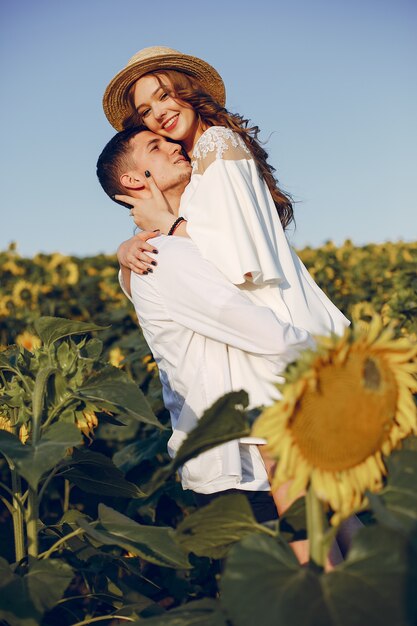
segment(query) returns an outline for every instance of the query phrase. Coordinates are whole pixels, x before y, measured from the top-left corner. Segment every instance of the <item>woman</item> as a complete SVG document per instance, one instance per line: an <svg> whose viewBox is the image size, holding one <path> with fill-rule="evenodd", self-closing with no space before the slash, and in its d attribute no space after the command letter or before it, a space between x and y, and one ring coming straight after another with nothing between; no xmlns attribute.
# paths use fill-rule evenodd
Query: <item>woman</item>
<svg viewBox="0 0 417 626"><path fill-rule="evenodd" d="M199 248L203 256L212 262L234 283L240 286L254 302L270 308L282 319L315 334L342 333L349 322L316 284L288 242L284 231L294 218L291 201L278 187L272 168L266 161L267 155L257 140L258 127L248 127L248 121L224 109L225 93L223 82L216 70L200 59L164 47L153 47L139 51L108 85L103 100L104 111L110 121L117 130L142 123L152 131L175 141L181 141L194 166L191 180L183 196L179 213L187 220L178 226L174 234L189 235ZM140 205L131 199L117 195L117 199L133 204L136 224L151 231L159 226L146 216L153 212L141 212ZM119 247L119 259L123 265L130 265L127 260L138 247L137 236ZM147 270L152 260L148 257L146 266L131 265L137 271ZM141 243L142 251L154 249L149 244Z"/></svg>
<svg viewBox="0 0 417 626"><path fill-rule="evenodd" d="M191 180L183 195L179 215L185 218L184 222L176 224L175 235L190 235L204 257L213 263L257 304L271 308L282 320L303 328L314 334L342 333L349 322L315 283L303 264L289 245L284 232L293 219L292 202L279 188L273 175L274 169L266 162L267 154L257 141L258 127L248 127L248 121L238 115L231 114L224 108L225 96L223 81L216 71L203 61L167 48L155 47L145 49L136 54L107 87L103 100L104 110L111 124L118 130L144 124L152 131L182 144L192 162L193 170ZM154 247L142 242L138 260L128 261L138 250L137 236L119 247L119 262L137 271L148 271L152 260L143 252ZM152 211L142 211L139 203L128 196L116 196L117 200L132 204L135 221L141 228L151 230L158 227ZM287 498L281 494L276 500L278 504ZM280 514L287 505L278 506ZM153 233L141 233L148 239Z"/></svg>

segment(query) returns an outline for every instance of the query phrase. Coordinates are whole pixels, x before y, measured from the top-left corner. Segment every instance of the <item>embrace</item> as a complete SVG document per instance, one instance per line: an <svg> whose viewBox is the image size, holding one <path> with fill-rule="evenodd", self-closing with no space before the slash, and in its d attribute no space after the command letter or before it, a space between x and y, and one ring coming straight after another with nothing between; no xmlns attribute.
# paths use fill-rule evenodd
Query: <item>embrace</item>
<svg viewBox="0 0 417 626"><path fill-rule="evenodd" d="M277 388L286 367L305 349L315 349L314 335L342 334L350 322L319 288L287 240L285 230L294 219L291 198L280 189L265 151L257 140L259 129L225 108L225 88L219 73L203 60L163 47L140 50L107 86L103 101L106 116L118 132L107 144L97 162L97 174L104 191L115 201L129 206L140 233L119 246L120 284L134 305L142 331L158 365L165 405L170 413L173 432L167 446L172 457L205 410L226 393L244 388L249 394L251 408L266 406L281 397ZM250 437L220 445L183 464L180 472L183 489L192 489L198 507L225 493L245 493L257 519L261 522L277 518L289 505L286 484L271 496L268 471L271 461L263 451L267 441ZM301 545L296 551L301 561L306 559Z"/></svg>

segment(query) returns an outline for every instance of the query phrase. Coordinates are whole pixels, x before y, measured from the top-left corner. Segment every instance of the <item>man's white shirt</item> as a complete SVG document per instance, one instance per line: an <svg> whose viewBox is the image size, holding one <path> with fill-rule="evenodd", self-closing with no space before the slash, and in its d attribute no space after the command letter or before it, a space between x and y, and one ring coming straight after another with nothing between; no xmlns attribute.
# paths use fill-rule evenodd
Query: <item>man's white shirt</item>
<svg viewBox="0 0 417 626"><path fill-rule="evenodd" d="M316 347L313 337L305 330L280 321L270 309L254 304L243 291L234 285L212 264L203 258L195 244L189 238L161 236L153 240L159 251L158 264L153 273L144 276L131 273L131 296L126 292L120 272L119 282L128 298L133 302L143 334L158 366L163 392L164 404L170 413L173 432L168 444L168 452L173 458L189 432L193 429L206 409L227 392L244 389L249 393L250 408L270 404L281 396L274 383L284 379L280 376L287 363L297 358L302 350ZM180 472L183 488L203 493L211 493L232 488L252 490L270 490L267 474L257 445L266 441L249 437L244 439L232 441L207 451L183 465Z"/></svg>

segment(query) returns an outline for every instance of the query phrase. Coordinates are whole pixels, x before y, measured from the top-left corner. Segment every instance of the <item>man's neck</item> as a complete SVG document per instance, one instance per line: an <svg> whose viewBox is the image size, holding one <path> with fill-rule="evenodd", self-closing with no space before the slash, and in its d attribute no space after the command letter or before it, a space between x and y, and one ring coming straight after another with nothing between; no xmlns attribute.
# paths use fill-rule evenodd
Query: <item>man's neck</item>
<svg viewBox="0 0 417 626"><path fill-rule="evenodd" d="M178 216L179 208L182 194L184 190L184 186L176 187L163 192L165 197L169 204L175 216Z"/></svg>

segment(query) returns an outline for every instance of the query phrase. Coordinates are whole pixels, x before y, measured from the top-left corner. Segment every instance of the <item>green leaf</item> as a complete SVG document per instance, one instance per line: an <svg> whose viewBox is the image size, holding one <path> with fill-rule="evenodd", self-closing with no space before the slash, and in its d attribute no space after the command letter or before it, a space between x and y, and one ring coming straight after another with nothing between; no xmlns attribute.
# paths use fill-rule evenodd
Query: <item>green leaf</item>
<svg viewBox="0 0 417 626"><path fill-rule="evenodd" d="M256 532L265 532L262 526L256 522L247 498L243 494L220 496L207 505L188 516L179 524L175 532L177 540L185 549L198 555L218 559L225 557L231 545L249 534Z"/></svg>
<svg viewBox="0 0 417 626"><path fill-rule="evenodd" d="M160 566L178 569L190 569L191 566L183 549L176 543L173 529L166 527L145 526L140 524L109 507L99 504L99 526L94 528L82 520L78 520L78 524L95 540L105 545L116 545L138 556L147 561Z"/></svg>
<svg viewBox="0 0 417 626"><path fill-rule="evenodd" d="M64 477L81 489L86 492L101 495L128 498L138 498L144 495L136 485L126 480L123 474L114 464L111 459L102 454L88 450L74 450L73 456L70 462L70 469L65 470Z"/></svg>
<svg viewBox="0 0 417 626"><path fill-rule="evenodd" d="M244 391L228 393L218 400L203 414L197 425L189 434L181 446L175 459L175 463L177 467L184 464L188 460L205 451L213 447L232 440L250 435L250 429L245 415L243 410L248 404L248 394Z"/></svg>
<svg viewBox="0 0 417 626"><path fill-rule="evenodd" d="M386 487L377 494L366 493L371 504L375 516L379 522L393 528L402 528L413 533L417 527L417 452L411 449L406 449L393 452L386 462L388 471Z"/></svg>
<svg viewBox="0 0 417 626"><path fill-rule="evenodd" d="M157 471L145 489L148 494L153 493L182 465L190 459L213 447L235 439L250 435L250 428L244 410L248 403L248 394L244 391L228 393L218 400L205 412L194 429L190 432L178 451L174 459L166 466Z"/></svg>
<svg viewBox="0 0 417 626"><path fill-rule="evenodd" d="M38 626L44 613L52 609L62 597L73 576L73 569L63 561L51 560L35 561L26 575L22 577L14 574L6 561L0 558L0 618L5 619L10 626Z"/></svg>
<svg viewBox="0 0 417 626"><path fill-rule="evenodd" d="M29 441L24 446L17 437L5 431L0 431L0 451L12 459L16 466L19 474L24 478L33 489L36 489L43 475L57 465L63 458L67 449L80 444L82 440L79 430L72 424L59 422L50 426L40 440L33 446Z"/></svg>
<svg viewBox="0 0 417 626"><path fill-rule="evenodd" d="M113 455L112 459L115 465L125 473L126 473L144 461L153 459L159 454L167 454L167 442L172 433L168 430L164 432L156 432L146 438L134 442L122 448Z"/></svg>
<svg viewBox="0 0 417 626"><path fill-rule="evenodd" d="M146 620L148 626L227 626L229 623L225 615L219 602L213 599L208 598L187 603L186 605L168 611L159 616L148 618ZM143 619L139 621L134 622L132 626L141 626L145 623Z"/></svg>
<svg viewBox="0 0 417 626"><path fill-rule="evenodd" d="M412 626L417 616L416 595L413 591L417 583L416 572L417 558L405 536L388 529L376 526L361 529L355 537L347 559L332 572L325 574L311 568L300 567L287 543L264 536L251 535L231 549L222 580L222 602L235 625L242 626L275 626L280 623L289 626L357 626L362 623L368 626Z"/></svg>
<svg viewBox="0 0 417 626"><path fill-rule="evenodd" d="M47 348L56 341L62 338L69 336L90 333L88 332L103 330L110 327L99 326L90 322L72 321L64 318L45 316L37 319L34 323L35 328L39 336Z"/></svg>
<svg viewBox="0 0 417 626"><path fill-rule="evenodd" d="M113 367L108 367L90 378L85 384L74 391L75 397L95 403L103 405L107 405L110 409L115 407L120 413L124 412L142 422L148 423L161 429L165 428L157 419L147 401L145 396L138 386L128 378L125 372Z"/></svg>
<svg viewBox="0 0 417 626"><path fill-rule="evenodd" d="M296 500L279 518L279 530L281 537L287 541L296 541L306 539L307 535L306 530L306 508L305 497L301 497Z"/></svg>
<svg viewBox="0 0 417 626"><path fill-rule="evenodd" d="M101 354L103 347L103 343L100 339L96 338L92 338L91 340L86 343L84 347L80 351L80 357L92 360L97 360Z"/></svg>
<svg viewBox="0 0 417 626"><path fill-rule="evenodd" d="M42 414L45 400L45 392L48 381L50 377L59 371L54 367L48 367L38 371L36 377L32 397L33 419L33 434L32 439L35 444L38 440L40 432Z"/></svg>

